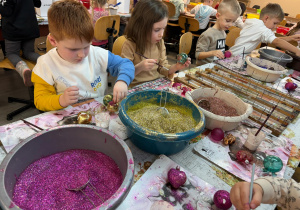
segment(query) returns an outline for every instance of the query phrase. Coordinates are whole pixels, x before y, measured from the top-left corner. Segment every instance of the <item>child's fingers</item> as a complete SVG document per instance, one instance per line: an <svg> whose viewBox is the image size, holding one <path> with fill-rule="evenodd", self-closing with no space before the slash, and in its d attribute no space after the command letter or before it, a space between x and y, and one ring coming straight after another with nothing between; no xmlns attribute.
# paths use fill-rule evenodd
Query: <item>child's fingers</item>
<svg viewBox="0 0 300 210"><path fill-rule="evenodd" d="M76 86L70 86L72 87L68 87L67 90L70 91L78 91L80 89Z"/></svg>
<svg viewBox="0 0 300 210"><path fill-rule="evenodd" d="M254 209L258 207L261 203L262 199L262 191L261 187L257 184L254 184L253 189L253 198L251 202L250 203L250 207Z"/></svg>

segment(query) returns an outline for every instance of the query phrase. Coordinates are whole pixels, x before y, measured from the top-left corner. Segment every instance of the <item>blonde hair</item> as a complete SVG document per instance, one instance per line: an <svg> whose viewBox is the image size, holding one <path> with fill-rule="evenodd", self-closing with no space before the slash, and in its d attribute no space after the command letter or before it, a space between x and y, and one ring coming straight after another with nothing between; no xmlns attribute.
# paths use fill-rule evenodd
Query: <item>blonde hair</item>
<svg viewBox="0 0 300 210"><path fill-rule="evenodd" d="M220 4L218 8L218 12L222 14L223 13L228 12L233 13L239 16L241 14L241 10L242 11L240 6L237 0L223 0Z"/></svg>
<svg viewBox="0 0 300 210"><path fill-rule="evenodd" d="M64 0L60 1L55 1L50 7L48 11L48 22L49 30L51 34L56 40L56 41L60 41L64 39L73 39L73 38L81 40L85 39L86 41L91 42L94 36L94 30L91 17L87 9L79 2L75 0Z"/></svg>
<svg viewBox="0 0 300 210"><path fill-rule="evenodd" d="M260 15L260 19L261 19L266 15L268 15L274 18L276 18L280 20L281 22L284 18L284 13L280 5L275 3L270 3L264 7L261 11Z"/></svg>

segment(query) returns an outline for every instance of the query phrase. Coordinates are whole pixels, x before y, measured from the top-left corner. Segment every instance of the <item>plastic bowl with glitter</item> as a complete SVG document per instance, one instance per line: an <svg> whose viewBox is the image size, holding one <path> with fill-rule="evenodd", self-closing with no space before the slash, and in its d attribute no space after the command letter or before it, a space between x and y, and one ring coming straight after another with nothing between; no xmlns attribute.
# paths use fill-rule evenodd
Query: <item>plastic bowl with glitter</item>
<svg viewBox="0 0 300 210"><path fill-rule="evenodd" d="M126 143L113 134L106 130L95 126L87 125L69 125L65 126L61 126L42 131L34 135L29 137L16 146L12 151L7 154L0 167L0 180L1 184L0 195L0 205L4 210L13 209L21 209L13 203L12 199L14 187L16 183L16 178L33 162L43 157L73 149L82 149L98 151L112 158L119 168L123 177L123 182L116 192L96 209L115 209L126 197L132 185L134 173L134 166L132 154Z"/></svg>
<svg viewBox="0 0 300 210"><path fill-rule="evenodd" d="M281 52L277 50L269 49L260 49L258 50L261 59L265 59L275 63L278 62L278 64L284 67L287 65L285 64L292 62L293 58L289 55L285 53Z"/></svg>
<svg viewBox="0 0 300 210"><path fill-rule="evenodd" d="M129 138L136 146L145 151L150 153L157 154L162 154L169 155L177 153L183 150L188 144L191 139L196 137L203 132L205 125L205 118L203 112L192 102L183 97L169 92L163 92L164 96L167 94L167 102L175 105L182 106L192 111L193 118L196 120L196 126L192 129L188 131L179 133L162 133L149 129L143 127L134 122L126 113L129 108L135 104L140 101L144 101L155 100L159 104L161 95L161 91L157 90L146 90L132 93L122 100L120 105L119 116L121 120L128 128L132 133Z"/></svg>
<svg viewBox="0 0 300 210"><path fill-rule="evenodd" d="M286 73L289 71L282 66L278 64L268 60L257 58L252 58L248 56L249 57L246 57L247 66L246 70L248 75L252 77L261 81L269 82L273 82L277 80L281 75Z"/></svg>
<svg viewBox="0 0 300 210"><path fill-rule="evenodd" d="M238 126L240 122L248 118L251 113L252 113L253 109L251 105L244 102L238 97L235 95L229 92L218 89L210 88L198 88L189 93L186 94L186 98L192 101L193 101L201 97L216 97L223 100L226 104L230 106L235 108L239 116L232 116L234 117L217 115L211 112L201 108L205 116L206 120L206 125L205 127L211 130L215 128L220 128L224 131L229 131L234 129Z"/></svg>

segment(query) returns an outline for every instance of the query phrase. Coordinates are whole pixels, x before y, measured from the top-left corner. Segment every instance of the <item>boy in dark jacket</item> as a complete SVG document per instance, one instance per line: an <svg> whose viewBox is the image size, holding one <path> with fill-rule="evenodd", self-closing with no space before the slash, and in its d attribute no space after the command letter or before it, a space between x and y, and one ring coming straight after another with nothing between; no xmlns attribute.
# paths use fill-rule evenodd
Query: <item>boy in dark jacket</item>
<svg viewBox="0 0 300 210"><path fill-rule="evenodd" d="M5 40L5 48L6 56L15 67L17 71L23 79L25 86L32 86L31 77L31 71L24 61L20 58L20 50L22 50L23 57L29 60L36 62L39 56L40 55L34 52L34 44L35 38L40 37L38 25L35 13L34 7L41 7L41 0L0 0L0 13L2 17L1 21L2 33Z"/></svg>

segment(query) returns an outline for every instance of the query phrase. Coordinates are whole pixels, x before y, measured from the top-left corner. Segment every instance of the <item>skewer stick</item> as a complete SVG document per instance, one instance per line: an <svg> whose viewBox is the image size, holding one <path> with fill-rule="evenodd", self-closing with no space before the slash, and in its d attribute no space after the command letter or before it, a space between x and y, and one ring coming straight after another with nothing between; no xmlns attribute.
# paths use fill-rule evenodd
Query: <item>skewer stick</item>
<svg viewBox="0 0 300 210"><path fill-rule="evenodd" d="M278 102L273 108L271 112L270 112L265 120L262 124L261 126L256 133L255 136L257 136L259 132L260 132L262 128L266 123L269 118L277 107L278 106Z"/></svg>
<svg viewBox="0 0 300 210"><path fill-rule="evenodd" d="M253 191L253 184L254 180L255 168L255 163L253 163L252 170L251 179L250 188L249 203L250 204L252 199Z"/></svg>
<svg viewBox="0 0 300 210"><path fill-rule="evenodd" d="M169 71L169 69L163 66L156 62L155 64L162 68L163 68ZM135 52L136 54L146 59L150 59L145 56L137 52Z"/></svg>
<svg viewBox="0 0 300 210"><path fill-rule="evenodd" d="M31 123L30 122L23 119L21 120L27 125L33 126L34 127L42 131L43 130L45 129L42 129L42 128Z"/></svg>

